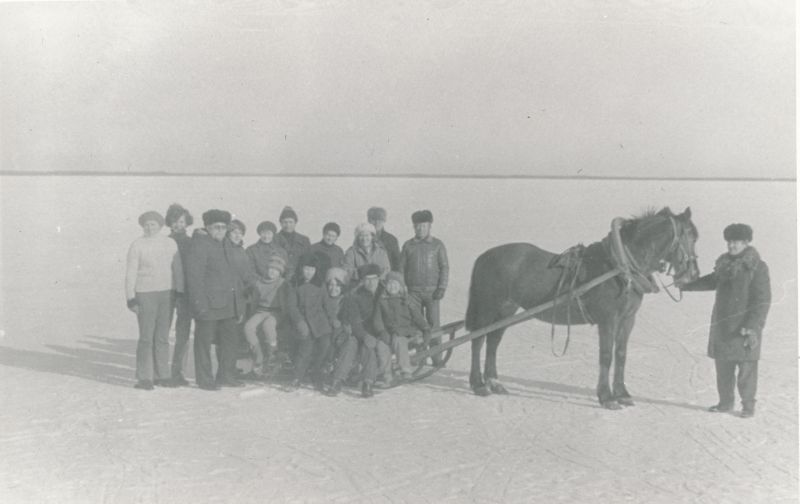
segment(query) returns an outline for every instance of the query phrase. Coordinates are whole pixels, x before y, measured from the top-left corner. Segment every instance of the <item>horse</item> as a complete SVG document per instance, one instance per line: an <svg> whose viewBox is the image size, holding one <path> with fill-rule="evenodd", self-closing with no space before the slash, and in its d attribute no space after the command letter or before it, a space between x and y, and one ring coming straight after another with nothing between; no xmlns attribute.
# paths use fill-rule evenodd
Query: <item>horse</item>
<svg viewBox="0 0 800 504"><path fill-rule="evenodd" d="M616 268L622 273L603 282L567 303L543 311L534 318L554 324L597 324L599 336L599 376L596 395L602 407L615 410L635 404L625 385L624 376L628 340L644 294L659 290L652 281L655 271L672 273L673 284L679 287L696 279L699 274L694 246L700 235L691 220L691 209L687 207L682 214L676 215L666 207L657 212L653 208L629 219L615 219L613 229L605 238L586 247L580 245L559 256L529 243L509 243L487 250L476 259L472 271L465 325L468 330L474 331L513 315L520 307L526 309L548 302L563 292L565 283L584 283ZM476 395L507 394L507 390L498 380L496 357L505 327L472 340L470 387ZM571 281L563 281L568 274L564 258L577 257L576 267L571 268ZM481 373L480 360L484 339L487 343L484 374ZM609 387L609 372L613 359L614 365L613 387Z"/></svg>

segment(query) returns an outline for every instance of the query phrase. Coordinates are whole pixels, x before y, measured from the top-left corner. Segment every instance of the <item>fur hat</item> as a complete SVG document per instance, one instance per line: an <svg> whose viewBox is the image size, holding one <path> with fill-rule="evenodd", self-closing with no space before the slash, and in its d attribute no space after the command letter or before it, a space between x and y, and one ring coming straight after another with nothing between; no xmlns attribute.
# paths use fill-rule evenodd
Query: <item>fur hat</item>
<svg viewBox="0 0 800 504"><path fill-rule="evenodd" d="M753 233L752 228L748 225L740 223L729 224L725 229L723 233L725 241L734 241L738 240L751 242L753 238Z"/></svg>
<svg viewBox="0 0 800 504"><path fill-rule="evenodd" d="M260 235L263 231L268 230L269 230L274 234L278 233L277 232L277 228L275 224L270 221L262 221L257 227L257 233Z"/></svg>
<svg viewBox="0 0 800 504"><path fill-rule="evenodd" d="M379 220L386 221L387 217L387 213L385 209L381 207L370 207L367 213L367 217L369 221L375 221Z"/></svg>
<svg viewBox="0 0 800 504"><path fill-rule="evenodd" d="M154 211L148 211L141 214L138 219L139 225L142 226L148 221L156 221L160 226L164 226L164 219L158 212Z"/></svg>
<svg viewBox="0 0 800 504"><path fill-rule="evenodd" d="M361 280L368 276L380 276L382 272L379 265L372 263L371 263L360 266L358 269L358 275Z"/></svg>
<svg viewBox="0 0 800 504"><path fill-rule="evenodd" d="M289 206L285 206L282 211L279 217L279 221L281 221L285 219L286 218L291 218L296 222L298 222L298 217L296 213L293 208Z"/></svg>
<svg viewBox="0 0 800 504"><path fill-rule="evenodd" d="M358 225L355 229L355 236L357 237L361 234L366 233L370 233L374 235L376 234L376 228L371 224L366 222Z"/></svg>
<svg viewBox="0 0 800 504"><path fill-rule="evenodd" d="M333 222L329 222L324 225L323 230L323 235L327 233L329 231L333 231L338 235L336 236L341 235L341 229L339 225L337 223Z"/></svg>
<svg viewBox="0 0 800 504"><path fill-rule="evenodd" d="M328 270L326 274L326 282L335 281L342 285L347 285L349 278L347 271L342 268L337 267L333 267Z"/></svg>
<svg viewBox="0 0 800 504"><path fill-rule="evenodd" d="M228 226L229 231L230 231L236 228L240 229L243 236L246 232L246 228L245 224L241 221L237 219L233 219L229 225Z"/></svg>
<svg viewBox="0 0 800 504"><path fill-rule="evenodd" d="M182 216L184 215L187 227L193 225L193 218L190 212L179 204L175 203L169 206L166 213L165 222L167 226L171 226L175 222Z"/></svg>
<svg viewBox="0 0 800 504"><path fill-rule="evenodd" d="M433 217L431 211L427 210L420 210L412 213L412 223L415 224L426 222L433 223Z"/></svg>
<svg viewBox="0 0 800 504"><path fill-rule="evenodd" d="M222 223L227 225L231 223L231 215L228 211L216 209L212 209L207 211L202 215L204 226L208 227L209 226L216 223Z"/></svg>
<svg viewBox="0 0 800 504"><path fill-rule="evenodd" d="M300 257L298 261L297 269L299 270L306 266L313 267L319 270L319 259L315 254L311 253L307 253Z"/></svg>
<svg viewBox="0 0 800 504"><path fill-rule="evenodd" d="M273 255L269 257L267 264L267 268L273 268L280 271L282 275L285 270L286 264L283 258L277 255Z"/></svg>

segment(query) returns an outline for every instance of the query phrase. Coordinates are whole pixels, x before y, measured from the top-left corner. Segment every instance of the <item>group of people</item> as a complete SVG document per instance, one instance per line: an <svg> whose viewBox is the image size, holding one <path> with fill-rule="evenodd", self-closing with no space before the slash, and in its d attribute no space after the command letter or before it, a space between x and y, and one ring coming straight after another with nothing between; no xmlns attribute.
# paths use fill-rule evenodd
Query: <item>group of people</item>
<svg viewBox="0 0 800 504"><path fill-rule="evenodd" d="M433 216L427 209L412 213L414 236L400 247L397 238L384 229L387 212L375 206L367 211L367 221L356 227L354 243L345 251L336 244L342 229L333 221L324 225L320 242L313 244L295 229L299 218L291 207L285 207L279 216L280 230L268 220L257 226L258 241L244 249L243 240L247 227L225 210L212 209L203 213L203 225L189 237L186 229L194 223L190 211L174 203L164 217L152 210L138 217L145 234L132 243L127 258L126 292L128 307L137 314L139 325L135 387L152 391L155 385L171 387L189 385L183 374L187 359L192 320L194 324L195 381L202 390L215 390L228 386L242 386L236 366L240 338L245 337L253 362L251 377L268 377L281 363L280 344L294 368L289 388L294 390L309 378L316 389L335 397L350 376L358 376L363 397L373 396L373 389L411 378L409 348L439 344L434 331L439 325L439 302L446 293L449 270L445 245L430 234ZM717 259L713 272L681 288L685 291L715 290L716 295L709 335L708 356L715 360L719 401L710 412L730 412L734 406L734 388L738 388L745 418L754 416L761 337L772 298L768 267L752 245L752 227L738 223L727 226L723 233L728 250ZM176 315L176 341L170 368L168 336L174 311ZM218 368L216 375L212 373L211 344L216 344ZM172 231L168 237L160 232L165 223Z"/></svg>
<svg viewBox="0 0 800 504"><path fill-rule="evenodd" d="M439 344L435 331L439 324L439 303L447 289L449 269L445 244L431 235L432 213L428 210L415 211L411 217L415 235L400 247L397 238L384 228L388 212L376 206L367 211L367 221L356 226L354 243L346 251L336 244L342 229L333 221L324 225L320 242L312 244L308 237L296 231L298 213L286 206L279 216L280 231L274 223L266 220L257 226L258 240L245 249L243 242L247 227L225 210L212 209L203 213L203 226L189 235L186 229L194 223L191 213L179 204L169 206L165 218L155 211L144 212L138 219L145 234L133 242L127 256L126 291L128 308L138 316L139 333L135 388L151 390L156 386L173 387L189 385L184 375L193 320L194 324L194 357L196 386L204 390L243 386L237 363L241 341L246 341L253 369L246 376L266 380L283 367L293 370L287 388L295 389L308 379L316 389L335 397L348 379L357 378L363 397L372 397L374 387L388 387L412 377L409 349ZM174 312L176 337L171 366L169 362L169 332ZM211 354L211 345L216 345L217 371L214 375ZM160 231L164 224L172 230L168 237ZM440 356L433 356L433 365L440 364Z"/></svg>

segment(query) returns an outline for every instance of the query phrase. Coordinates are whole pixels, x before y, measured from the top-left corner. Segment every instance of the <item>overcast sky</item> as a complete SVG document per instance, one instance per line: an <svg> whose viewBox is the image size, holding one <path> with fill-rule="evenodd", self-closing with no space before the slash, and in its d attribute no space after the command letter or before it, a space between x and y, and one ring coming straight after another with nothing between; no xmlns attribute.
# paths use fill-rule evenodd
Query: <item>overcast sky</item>
<svg viewBox="0 0 800 504"><path fill-rule="evenodd" d="M285 0L281 1L17 3L0 3L0 171L146 172L304 174L397 174L672 177L795 177L795 68L794 1L729 0L713 2L668 0L592 1L472 1L362 2Z"/></svg>

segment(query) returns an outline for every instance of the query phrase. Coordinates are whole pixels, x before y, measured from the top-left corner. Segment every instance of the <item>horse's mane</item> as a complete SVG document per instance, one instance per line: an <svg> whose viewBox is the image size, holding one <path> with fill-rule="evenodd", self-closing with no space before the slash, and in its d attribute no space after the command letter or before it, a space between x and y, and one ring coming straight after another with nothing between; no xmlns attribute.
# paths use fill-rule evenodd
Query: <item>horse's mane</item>
<svg viewBox="0 0 800 504"><path fill-rule="evenodd" d="M678 216L673 213L669 207L663 207L660 210L653 206L647 207L638 214L633 216L626 220L621 229L622 236L626 239L630 238L634 235L647 232L652 226L660 222L662 218L667 217L677 218ZM689 220L692 232L697 240L699 234L693 223Z"/></svg>

